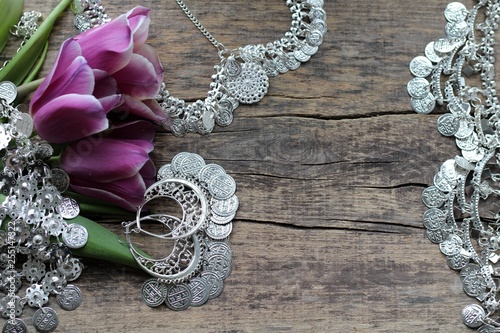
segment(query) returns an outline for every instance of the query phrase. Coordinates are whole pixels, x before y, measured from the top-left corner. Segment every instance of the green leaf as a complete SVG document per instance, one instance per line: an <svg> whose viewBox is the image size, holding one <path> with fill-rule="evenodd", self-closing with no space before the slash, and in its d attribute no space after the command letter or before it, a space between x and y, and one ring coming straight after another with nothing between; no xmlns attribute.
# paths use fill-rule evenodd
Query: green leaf
<svg viewBox="0 0 500 333"><path fill-rule="evenodd" d="M30 38L21 50L17 53L0 73L0 81L10 81L17 85L23 82L25 78L29 73L41 55L51 32L53 26L56 20L66 7L70 4L71 0L62 0L54 9L37 30Z"/></svg>
<svg viewBox="0 0 500 333"><path fill-rule="evenodd" d="M10 30L12 26L18 23L21 16L24 2L24 0L0 0L0 52L2 51L7 43L10 36Z"/></svg>

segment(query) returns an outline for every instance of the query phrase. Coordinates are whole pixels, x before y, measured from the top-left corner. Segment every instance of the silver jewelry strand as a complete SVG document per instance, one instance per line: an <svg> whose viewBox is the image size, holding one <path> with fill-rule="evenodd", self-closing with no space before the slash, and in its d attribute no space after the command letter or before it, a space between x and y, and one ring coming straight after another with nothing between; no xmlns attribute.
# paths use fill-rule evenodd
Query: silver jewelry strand
<svg viewBox="0 0 500 333"><path fill-rule="evenodd" d="M38 21L42 16L41 12L32 11L28 12L24 12L18 23L10 29L10 33L14 36L22 38L20 45L16 51L19 52L24 46L31 36L35 33L38 28ZM9 59L2 64L0 71L9 63Z"/></svg>
<svg viewBox="0 0 500 333"><path fill-rule="evenodd" d="M229 126L233 119L233 113L240 103L251 104L258 102L267 94L269 85L269 78L288 71L297 69L301 63L306 62L316 53L323 40L323 35L327 32L326 19L326 14L323 8L323 0L315 0L297 1L287 0L286 3L292 14L292 22L291 27L281 39L266 44L248 45L232 50L226 49L223 44L217 41L192 13L182 0L175 0L186 15L201 32L217 48L221 63L215 66L215 73L212 77L211 88L204 100L197 100L193 104L171 96L164 83L158 100L169 118L168 122L163 124L166 129L170 129L174 135L183 135L190 132L197 132L201 134L207 134L211 132L216 124L220 126Z"/></svg>
<svg viewBox="0 0 500 333"><path fill-rule="evenodd" d="M437 129L443 136L454 137L461 154L444 162L434 177L434 184L423 191L422 201L429 208L422 216L428 238L438 245L451 268L460 272L464 292L479 302L465 306L462 312L462 319L465 325L482 333L500 332L500 300L498 296L500 271L500 105L496 90L494 56L495 33L500 17L500 1L479 0L469 11L462 3L452 2L445 8L446 36L428 44L425 48L425 56L418 56L410 62L410 71L415 77L407 85L412 107L417 113L430 113L438 103L447 105L447 112L437 119Z"/></svg>
<svg viewBox="0 0 500 333"><path fill-rule="evenodd" d="M70 249L84 246L87 239L80 230L84 227L69 221L79 214L79 208L75 201L62 196L68 185L61 170L51 169L42 161L52 156L53 150L47 143L30 139L33 127L31 116L10 105L16 99L16 86L9 82L0 82L0 117L6 121L0 125L0 150L3 154L0 176L0 191L6 198L0 205L0 226L7 226L0 231L0 290L6 294L0 301L0 315L6 319L1 332L27 332L26 323L20 318L26 305L36 309L32 318L32 323L38 332L53 332L59 323L57 314L52 307L46 306L51 294L56 296L56 301L62 309L69 310L76 309L82 301L81 292L77 287L68 283L78 278L83 268L78 259L72 257ZM22 288L23 281L27 281L30 287ZM22 297L16 295L22 290L26 294ZM26 258L21 266L18 258Z"/></svg>
<svg viewBox="0 0 500 333"><path fill-rule="evenodd" d="M236 186L234 179L218 164L206 164L203 158L196 154L184 152L174 156L171 163L161 167L158 172L158 181L145 191L145 205L156 199L172 199L183 209L179 216L167 214L155 214L141 216L144 205L138 209L135 221L123 223L130 251L140 266L152 277L143 284L141 291L143 301L150 307L156 307L164 303L172 310L183 310L191 306L201 306L209 300L217 297L222 293L224 280L228 277L231 271L232 252L229 245L229 237L232 230L232 221L240 204L235 194ZM141 234L173 242L170 254L161 259L147 258L136 249L132 239L133 234ZM166 233L153 233L143 226L159 223Z"/></svg>
<svg viewBox="0 0 500 333"><path fill-rule="evenodd" d="M168 121L162 124L164 128L171 131L174 135L179 136L192 132L207 134L211 132L216 124L220 126L229 126L233 120L233 112L241 104L252 104L258 102L267 94L269 85L269 78L299 68L301 64L308 61L318 50L323 41L323 37L327 30L326 19L326 13L323 9L323 0L285 0L292 14L292 21L290 29L278 40L266 44L248 45L232 50L225 47L222 43L218 42L193 14L182 0L175 0L185 14L200 31L215 47L221 60L219 65L214 66L215 70L207 97L203 100L198 100L192 103L171 96L164 82L157 99L161 106L168 117ZM74 0L72 6L75 17L75 25L81 32L90 28L109 21L108 17L100 0Z"/></svg>

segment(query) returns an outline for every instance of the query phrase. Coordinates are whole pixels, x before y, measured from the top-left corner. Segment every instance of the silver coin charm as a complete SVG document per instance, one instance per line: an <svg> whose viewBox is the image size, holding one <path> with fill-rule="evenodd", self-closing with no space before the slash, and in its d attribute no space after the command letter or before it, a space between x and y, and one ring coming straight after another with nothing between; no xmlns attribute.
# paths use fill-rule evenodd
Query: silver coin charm
<svg viewBox="0 0 500 333"><path fill-rule="evenodd" d="M427 114L433 111L435 107L436 103L436 100L433 94L429 92L428 94L421 98L411 98L410 103L414 111L421 114Z"/></svg>
<svg viewBox="0 0 500 333"><path fill-rule="evenodd" d="M208 184L208 188L212 196L217 199L222 200L228 199L234 195L236 188L236 184L233 178L227 174L222 174L214 177Z"/></svg>
<svg viewBox="0 0 500 333"><path fill-rule="evenodd" d="M70 179L68 175L63 169L57 168L52 168L52 175L51 182L57 189L60 193L62 193L66 191L69 187L70 183Z"/></svg>
<svg viewBox="0 0 500 333"><path fill-rule="evenodd" d="M460 253L461 247L462 249L463 242L462 240L458 235L452 234L446 240L441 243L440 244L440 249L443 254L448 256L452 256L457 254Z"/></svg>
<svg viewBox="0 0 500 333"><path fill-rule="evenodd" d="M190 288L186 284L182 283L168 287L167 292L167 296L165 302L167 306L172 310L177 310L175 311L183 310L187 309L191 304L193 296Z"/></svg>
<svg viewBox="0 0 500 333"><path fill-rule="evenodd" d="M0 82L0 99L1 99L5 100L7 104L12 104L16 98L17 96L17 88L15 84L9 81L2 81L4 82Z"/></svg>
<svg viewBox="0 0 500 333"><path fill-rule="evenodd" d="M430 186L425 189L422 194L422 200L425 205L429 208L438 208L442 206L445 202L447 196L436 187L434 186Z"/></svg>
<svg viewBox="0 0 500 333"><path fill-rule="evenodd" d="M30 137L33 131L34 123L33 125L33 120L29 114L27 113L20 113L19 115L19 119L16 119L15 126L17 132L25 137Z"/></svg>
<svg viewBox="0 0 500 333"><path fill-rule="evenodd" d="M468 12L466 8L462 3L457 2L453 2L448 4L444 12L445 19L449 22L458 22L465 21L465 20L467 16Z"/></svg>
<svg viewBox="0 0 500 333"><path fill-rule="evenodd" d="M219 275L212 271L204 271L201 273L201 277L206 281L208 291L209 299L213 299L217 297L222 293L223 289L223 283L224 283L222 279Z"/></svg>
<svg viewBox="0 0 500 333"><path fill-rule="evenodd" d="M433 65L429 59L423 56L416 56L410 63L410 72L416 77L424 78L430 75L433 69Z"/></svg>
<svg viewBox="0 0 500 333"><path fill-rule="evenodd" d="M423 219L423 223L426 228L432 230L441 229L446 222L446 215L441 209L435 208L429 208L424 214Z"/></svg>
<svg viewBox="0 0 500 333"><path fill-rule="evenodd" d="M56 301L61 308L65 310L70 311L77 309L83 302L83 298L81 290L77 286L68 284L56 297Z"/></svg>
<svg viewBox="0 0 500 333"><path fill-rule="evenodd" d="M38 332L43 333L49 333L54 331L57 327L59 323L58 317L56 313L52 308L48 307L38 309L33 316L33 324Z"/></svg>
<svg viewBox="0 0 500 333"><path fill-rule="evenodd" d="M79 224L74 223L67 226L64 230L62 234L62 238L64 243L69 247L75 249L81 248L81 247L85 246L88 240L88 233L87 229L83 226Z"/></svg>
<svg viewBox="0 0 500 333"><path fill-rule="evenodd" d="M209 290L208 285L206 281L200 277L195 277L188 282L187 285L190 289L192 294L192 297L191 306L200 306L204 304L208 301L209 297Z"/></svg>
<svg viewBox="0 0 500 333"><path fill-rule="evenodd" d="M148 279L143 285L141 291L142 299L148 306L152 307L156 307L162 304L166 300L167 294L167 289L165 285L161 283L156 279Z"/></svg>
<svg viewBox="0 0 500 333"><path fill-rule="evenodd" d="M212 209L215 214L222 216L230 216L236 213L237 210L239 206L239 201L236 195L234 195L229 198L224 200L222 200L213 198L210 203Z"/></svg>
<svg viewBox="0 0 500 333"><path fill-rule="evenodd" d="M216 273L222 280L226 279L229 275L231 271L231 259L226 256L218 254L214 254L209 256L206 263L204 267L207 271L212 271Z"/></svg>
<svg viewBox="0 0 500 333"><path fill-rule="evenodd" d="M231 77L236 77L240 75L242 71L242 67L238 61L233 57L232 56L228 58L225 63L225 70L228 76Z"/></svg>
<svg viewBox="0 0 500 333"><path fill-rule="evenodd" d="M11 320L10 319L5 322L3 326L2 333L26 333L27 329L26 325L23 320L22 320L18 318L15 318Z"/></svg>
<svg viewBox="0 0 500 333"><path fill-rule="evenodd" d="M471 328L477 328L481 326L486 315L484 309L480 306L476 304L471 304L466 306L465 306L462 311L462 319L465 325L466 325Z"/></svg>
<svg viewBox="0 0 500 333"><path fill-rule="evenodd" d="M442 135L447 136L451 136L455 135L458 131L460 127L460 122L458 118L453 115L449 113L445 113L447 114L444 114L439 117L437 122L438 130Z"/></svg>
<svg viewBox="0 0 500 333"><path fill-rule="evenodd" d="M206 229L206 234L213 239L219 240L227 238L230 234L232 230L232 224L233 223L229 222L225 224L221 224L209 223Z"/></svg>
<svg viewBox="0 0 500 333"><path fill-rule="evenodd" d="M160 168L157 173L157 178L158 182L160 180L171 178L174 176L174 173L170 164L166 164L161 167Z"/></svg>
<svg viewBox="0 0 500 333"><path fill-rule="evenodd" d="M207 164L200 170L199 177L200 182L206 185L211 182L214 178L220 175L222 175L226 173L224 169L219 165L215 164Z"/></svg>
<svg viewBox="0 0 500 333"><path fill-rule="evenodd" d="M420 99L426 97L430 92L430 83L424 78L417 77L408 82L407 86L407 90L409 95L414 98Z"/></svg>
<svg viewBox="0 0 500 333"><path fill-rule="evenodd" d="M57 208L57 210L61 216L65 219L72 219L78 216L80 212L80 209L79 205L77 201L71 198L63 198L62 202L60 204Z"/></svg>

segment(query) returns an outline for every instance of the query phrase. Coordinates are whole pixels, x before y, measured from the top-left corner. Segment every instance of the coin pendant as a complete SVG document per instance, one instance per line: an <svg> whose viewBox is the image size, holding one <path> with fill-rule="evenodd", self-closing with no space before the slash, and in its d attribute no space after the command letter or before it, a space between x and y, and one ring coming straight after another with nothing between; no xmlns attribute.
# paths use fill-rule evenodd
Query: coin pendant
<svg viewBox="0 0 500 333"><path fill-rule="evenodd" d="M407 87L407 91L410 96L414 98L420 99L426 97L430 92L430 85L428 81L424 78L416 77L408 82Z"/></svg>
<svg viewBox="0 0 500 333"><path fill-rule="evenodd" d="M466 6L461 3L457 2L453 2L448 4L444 12L445 19L449 22L458 22L463 21L466 19L468 12Z"/></svg>
<svg viewBox="0 0 500 333"><path fill-rule="evenodd" d="M465 306L462 311L462 319L465 325L471 328L475 328L480 327L483 323L483 321L486 316L484 309L480 306L476 304L472 304Z"/></svg>
<svg viewBox="0 0 500 333"><path fill-rule="evenodd" d="M83 226L76 223L74 223L67 226L64 230L62 234L62 238L64 242L69 248L76 249L80 248L86 245L88 238L88 233L87 229Z"/></svg>
<svg viewBox="0 0 500 333"><path fill-rule="evenodd" d="M459 254L452 256L447 257L447 263L450 268L455 270L459 270L466 266L469 262L469 257L459 253Z"/></svg>
<svg viewBox="0 0 500 333"><path fill-rule="evenodd" d="M222 200L228 199L233 196L236 190L236 184L233 178L227 174L222 174L214 177L208 184L208 189L210 193L214 198Z"/></svg>
<svg viewBox="0 0 500 333"><path fill-rule="evenodd" d="M190 305L192 300L192 294L191 290L185 283L181 284L173 285L167 288L167 296L165 302L167 306L172 310L178 311L187 309Z"/></svg>
<svg viewBox="0 0 500 333"><path fill-rule="evenodd" d="M226 279L229 275L231 271L231 259L223 255L218 254L214 254L209 256L205 264L204 269L207 271L211 271L216 273L222 280Z"/></svg>
<svg viewBox="0 0 500 333"><path fill-rule="evenodd" d="M223 239L229 236L232 230L232 223L230 222L225 224L221 224L209 223L205 231L206 233L210 238L218 240Z"/></svg>
<svg viewBox="0 0 500 333"><path fill-rule="evenodd" d="M424 213L423 218L423 222L424 226L428 229L435 230L440 229L445 225L446 221L446 215L441 209L435 208L430 208Z"/></svg>
<svg viewBox="0 0 500 333"><path fill-rule="evenodd" d="M20 113L20 119L16 119L15 126L18 133L26 137L32 136L31 135L33 131L33 120L29 114L27 113Z"/></svg>
<svg viewBox="0 0 500 333"><path fill-rule="evenodd" d="M437 121L437 127L439 132L444 136L452 136L456 134L459 129L460 125L460 123L459 119L451 114L447 113L440 116Z"/></svg>
<svg viewBox="0 0 500 333"><path fill-rule="evenodd" d="M419 77L424 78L430 75L433 69L433 66L430 60L424 56L417 56L411 61L409 66L410 70L410 71L415 77Z"/></svg>
<svg viewBox="0 0 500 333"><path fill-rule="evenodd" d="M452 234L444 241L439 244L440 249L443 254L447 256L452 256L460 253L460 252L462 248L463 242L462 240L458 235Z"/></svg>
<svg viewBox="0 0 500 333"><path fill-rule="evenodd" d="M424 52L426 57L432 62L434 63L438 63L442 58L436 53L434 45L436 43L432 42L431 42L427 44L427 45Z"/></svg>
<svg viewBox="0 0 500 333"><path fill-rule="evenodd" d="M172 169L171 164L166 164L161 167L160 168L157 173L157 180L159 181L165 179L174 177L174 173Z"/></svg>
<svg viewBox="0 0 500 333"><path fill-rule="evenodd" d="M77 286L69 284L63 289L61 293L57 294L56 301L61 308L65 310L70 311L74 310L80 306L83 302L83 298L81 290Z"/></svg>
<svg viewBox="0 0 500 333"><path fill-rule="evenodd" d="M239 62L235 60L235 58L231 56L231 57L228 58L224 66L226 72L229 77L235 77L241 74L242 68Z"/></svg>
<svg viewBox="0 0 500 333"><path fill-rule="evenodd" d="M181 174L187 177L197 177L201 169L205 166L205 162L203 158L199 155L195 154L189 154L184 158L180 160L179 165L179 169L178 169Z"/></svg>
<svg viewBox="0 0 500 333"><path fill-rule="evenodd" d="M2 333L26 333L27 329L26 325L23 320L22 320L18 318L14 318L14 319L6 321L3 326Z"/></svg>
<svg viewBox="0 0 500 333"><path fill-rule="evenodd" d="M434 182L435 187L439 189L441 191L446 193L451 191L455 185L450 182L450 181L444 174L444 173L440 171L441 172L436 173L433 180Z"/></svg>
<svg viewBox="0 0 500 333"><path fill-rule="evenodd" d="M74 199L65 197L60 204L60 205L56 207L57 210L61 216L65 219L72 219L78 216L80 212L80 210L78 202Z"/></svg>
<svg viewBox="0 0 500 333"><path fill-rule="evenodd" d="M208 285L205 280L200 277L196 277L192 279L187 283L187 284L191 291L192 295L191 307L192 306L200 306L204 304L208 301L209 297L209 290Z"/></svg>
<svg viewBox="0 0 500 333"><path fill-rule="evenodd" d="M33 316L33 324L39 333L48 333L52 332L58 327L59 321L56 312L52 308L48 307L44 307L36 311Z"/></svg>
<svg viewBox="0 0 500 333"><path fill-rule="evenodd" d="M70 183L70 179L68 175L63 169L58 168L54 168L50 171L52 171L52 175L51 182L57 189L60 193L61 193L65 192L69 187Z"/></svg>
<svg viewBox="0 0 500 333"><path fill-rule="evenodd" d="M216 164L207 164L200 170L199 175L199 181L204 184L207 185L217 176L225 174L225 170L220 166Z"/></svg>
<svg viewBox="0 0 500 333"><path fill-rule="evenodd" d="M425 205L429 208L438 208L442 206L445 202L447 196L436 187L435 186L431 186L427 188L422 192L422 200Z"/></svg>
<svg viewBox="0 0 500 333"><path fill-rule="evenodd" d="M167 289L165 284L161 283L156 279L153 278L148 280L142 285L141 294L143 300L148 306L152 307L156 307L162 304L166 300L167 294Z"/></svg>
<svg viewBox="0 0 500 333"><path fill-rule="evenodd" d="M213 299L217 297L222 293L223 289L223 281L219 276L219 275L211 271L203 271L200 276L206 281L209 297L207 298L212 299Z"/></svg>
<svg viewBox="0 0 500 333"><path fill-rule="evenodd" d="M422 98L413 98L413 96L410 100L410 103L414 111L420 114L427 114L433 111L436 105L436 100L433 94L429 92L427 95Z"/></svg>
<svg viewBox="0 0 500 333"><path fill-rule="evenodd" d="M234 195L229 198L224 200L223 200L212 198L211 202L210 202L213 212L221 216L229 216L235 214L239 206L239 201L236 195Z"/></svg>
<svg viewBox="0 0 500 333"><path fill-rule="evenodd" d="M0 99L6 100L7 104L12 104L16 98L17 96L17 88L15 84L9 81L2 81L4 82L0 82Z"/></svg>

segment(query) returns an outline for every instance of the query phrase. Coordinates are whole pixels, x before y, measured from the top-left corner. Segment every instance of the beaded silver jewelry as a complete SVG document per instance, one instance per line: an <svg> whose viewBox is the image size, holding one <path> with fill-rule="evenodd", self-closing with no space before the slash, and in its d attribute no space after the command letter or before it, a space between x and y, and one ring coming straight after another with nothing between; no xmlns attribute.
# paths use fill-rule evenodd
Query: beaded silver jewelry
<svg viewBox="0 0 500 333"><path fill-rule="evenodd" d="M410 62L410 71L415 77L407 85L412 107L417 113L430 113L437 104L446 104L448 112L440 116L437 122L438 131L445 136L454 137L461 154L443 163L439 171L434 177L434 184L423 191L422 201L429 208L422 216L428 238L439 246L451 269L459 270L465 294L477 299L481 303L468 305L462 310L462 320L469 328L477 328L479 332L500 332L500 322L498 318L500 303L498 297L500 270L500 212L498 208L498 198L500 194L500 121L500 106L496 90L494 56L495 31L500 17L500 2L480 0L469 11L462 3L454 2L447 6L444 13L446 20L446 36L428 44L425 50L425 56L418 56Z"/></svg>

